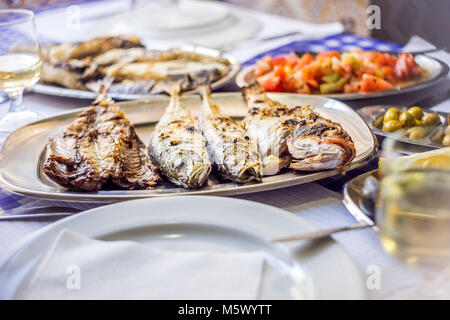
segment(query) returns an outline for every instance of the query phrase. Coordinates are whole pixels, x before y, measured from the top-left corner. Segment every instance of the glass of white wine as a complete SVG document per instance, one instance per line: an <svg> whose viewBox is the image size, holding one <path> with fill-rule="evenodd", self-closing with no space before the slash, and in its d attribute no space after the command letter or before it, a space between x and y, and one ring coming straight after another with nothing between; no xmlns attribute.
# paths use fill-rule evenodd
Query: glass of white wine
<svg viewBox="0 0 450 320"><path fill-rule="evenodd" d="M425 276L432 278L450 266L450 170L444 157L439 157L435 155L425 156L412 165L395 159L398 155L394 150L397 143L390 141L384 145L383 176L380 186L380 195L376 215L376 222L380 230L381 241L385 250Z"/></svg>
<svg viewBox="0 0 450 320"><path fill-rule="evenodd" d="M34 14L32 11L19 9L11 9L9 10L0 10L0 32L2 35L2 41L0 44L0 91L4 92L8 95L10 102L9 112L0 119L0 140L19 127L24 125L39 118L39 114L31 110L27 109L23 103L23 93L25 89L30 87L36 83L39 79L42 71L42 57L34 20Z"/></svg>

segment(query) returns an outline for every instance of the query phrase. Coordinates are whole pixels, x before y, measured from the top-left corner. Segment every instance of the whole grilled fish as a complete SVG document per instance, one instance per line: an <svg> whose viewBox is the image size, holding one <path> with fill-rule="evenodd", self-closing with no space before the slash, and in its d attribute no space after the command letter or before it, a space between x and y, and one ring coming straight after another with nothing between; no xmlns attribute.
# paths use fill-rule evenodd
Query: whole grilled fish
<svg viewBox="0 0 450 320"><path fill-rule="evenodd" d="M206 147L206 142L197 124L197 119L192 116L188 109L181 103L179 93L181 88L178 85L171 88L171 100L164 114L156 126L149 143L149 155L169 180L175 184L187 188L197 188L202 186L207 179L211 171L211 164Z"/></svg>
<svg viewBox="0 0 450 320"><path fill-rule="evenodd" d="M304 171L314 171L339 168L344 166L352 161L356 152L351 138L339 124L330 121L313 112L309 106L299 106L292 108L271 100L257 83L244 89L243 93L249 107L249 112L243 123L243 127L247 130L247 134L258 143L259 152L263 160L263 175L277 174L282 168L288 167L295 170Z"/></svg>
<svg viewBox="0 0 450 320"><path fill-rule="evenodd" d="M51 138L47 146L47 158L43 168L44 173L51 179L62 186L76 191L97 191L106 183L111 182L123 188L132 189L150 189L154 187L160 182L160 178L155 167L147 154L145 146L136 133L133 127L122 112L106 94L106 89L103 85L99 96L92 106L84 111L61 133Z"/></svg>
<svg viewBox="0 0 450 320"><path fill-rule="evenodd" d="M212 160L220 174L229 179L235 182L244 183L254 180L260 181L262 176L262 166L256 144L249 137L245 135L245 131L230 117L224 114L220 111L218 106L212 103L210 95L210 89L207 85L199 88L203 100L202 107L202 116L200 119L200 126L207 143L207 147Z"/></svg>
<svg viewBox="0 0 450 320"><path fill-rule="evenodd" d="M291 109L268 98L265 92L257 84L243 89L244 97L249 107L248 114L242 122L242 127L246 130L246 134L257 143L263 166L263 175L273 175L278 173L282 169L289 166L291 159L287 146L287 140L299 122L304 121L301 110L297 109Z"/></svg>

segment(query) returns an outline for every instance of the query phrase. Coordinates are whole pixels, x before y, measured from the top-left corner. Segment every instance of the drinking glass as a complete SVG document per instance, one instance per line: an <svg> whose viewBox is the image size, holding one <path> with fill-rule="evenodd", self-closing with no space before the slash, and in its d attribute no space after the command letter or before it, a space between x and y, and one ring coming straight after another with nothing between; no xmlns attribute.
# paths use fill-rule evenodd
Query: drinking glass
<svg viewBox="0 0 450 320"><path fill-rule="evenodd" d="M389 147L387 156L382 164L383 178L380 185L380 196L376 214L376 221L380 231L382 245L386 251L428 278L438 274L450 266L450 169L443 166L438 166L434 169L421 169L416 166L408 169L406 163L397 161L394 166L390 161L394 155ZM422 161L439 161L431 156L429 159L423 157Z"/></svg>
<svg viewBox="0 0 450 320"><path fill-rule="evenodd" d="M8 10L0 10L0 33L2 36L2 41L0 44L0 90L4 92L8 95L10 101L9 112L0 119L0 139L21 126L39 118L39 114L31 110L27 109L23 103L23 94L24 90L32 86L39 80L42 70L43 63L34 20L34 14L32 11L20 9L10 9Z"/></svg>

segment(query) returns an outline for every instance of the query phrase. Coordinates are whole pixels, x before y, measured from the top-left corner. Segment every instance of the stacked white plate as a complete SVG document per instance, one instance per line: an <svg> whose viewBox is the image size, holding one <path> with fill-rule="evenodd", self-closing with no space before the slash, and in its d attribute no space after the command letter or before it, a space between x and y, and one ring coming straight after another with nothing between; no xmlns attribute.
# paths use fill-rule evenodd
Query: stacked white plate
<svg viewBox="0 0 450 320"><path fill-rule="evenodd" d="M218 48L242 41L250 37L258 31L260 27L259 21L242 11L233 10L228 6L214 1L185 0L172 4L168 1L162 1L152 2L132 8L129 1L112 0L105 2L95 2L45 11L37 15L36 19L37 27L42 39L59 42L65 42L80 41L107 34L121 34L126 33L138 35L145 43L156 42L169 42L177 44L192 44L214 48Z"/></svg>

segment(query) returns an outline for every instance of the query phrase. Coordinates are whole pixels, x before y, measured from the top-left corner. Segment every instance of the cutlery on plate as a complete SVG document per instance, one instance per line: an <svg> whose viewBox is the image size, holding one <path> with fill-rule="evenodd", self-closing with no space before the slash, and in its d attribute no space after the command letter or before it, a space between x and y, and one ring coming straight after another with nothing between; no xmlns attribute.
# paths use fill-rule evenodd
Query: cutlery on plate
<svg viewBox="0 0 450 320"><path fill-rule="evenodd" d="M4 221L23 220L33 220L39 218L50 218L48 217L54 218L58 217L59 218L66 217L71 215L74 213L55 213L53 214L37 214L9 215L0 215L0 221Z"/></svg>
<svg viewBox="0 0 450 320"><path fill-rule="evenodd" d="M335 233L346 231L375 227L375 224L358 224L356 225L333 228L324 230L320 230L308 233L278 238L271 240L271 242L283 242L301 240L307 240L318 239L323 238Z"/></svg>
<svg viewBox="0 0 450 320"><path fill-rule="evenodd" d="M60 206L47 207L45 206L40 206L36 207L30 207L24 208L20 207L4 211L0 214L0 221L13 220L33 219L47 217L63 217L71 215L83 211L83 210L75 208ZM39 212L46 212L44 213L37 213Z"/></svg>

